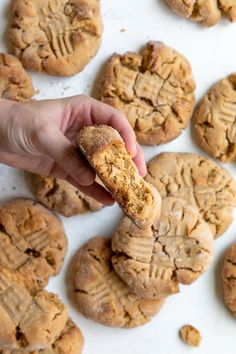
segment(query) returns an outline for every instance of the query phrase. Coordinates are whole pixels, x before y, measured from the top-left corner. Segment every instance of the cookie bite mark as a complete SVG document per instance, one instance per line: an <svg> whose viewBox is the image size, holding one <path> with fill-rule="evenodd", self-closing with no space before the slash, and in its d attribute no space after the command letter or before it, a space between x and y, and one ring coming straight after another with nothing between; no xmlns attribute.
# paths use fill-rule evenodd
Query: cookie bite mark
<svg viewBox="0 0 236 354"><path fill-rule="evenodd" d="M140 53L128 52L123 55L114 54L107 63L104 70L102 79L99 84L99 93L98 98L102 101L124 112L135 132L139 143L147 145L157 145L165 143L179 136L188 123L193 111L195 100L194 96L195 84L192 74L191 68L188 62L180 53L160 42L153 41L148 43Z"/></svg>
<svg viewBox="0 0 236 354"><path fill-rule="evenodd" d="M140 326L150 321L152 317L158 313L164 303L164 299L154 300L149 300L140 298L133 293L131 289L127 286L115 272L111 263L111 239L103 237L96 237L85 244L77 253L73 261L70 278L71 286L71 294L74 302L78 309L84 316L104 325L114 327L130 328Z"/></svg>
<svg viewBox="0 0 236 354"><path fill-rule="evenodd" d="M139 174L136 166L127 151L124 143L117 131L110 127L101 125L97 127L87 127L80 131L77 138L77 145L83 153L103 183L123 210L133 221L139 228L145 228L151 225L160 212L161 200L159 194L150 184L145 182Z"/></svg>
<svg viewBox="0 0 236 354"><path fill-rule="evenodd" d="M197 209L189 205L180 199L170 197L163 199L161 216L154 223L150 229L140 230L128 219L124 218L112 237L112 248L114 252L112 259L113 266L116 272L137 295L146 298L155 299L177 293L179 290L179 284L189 285L201 276L207 269L212 259L213 249L213 235L210 228L202 218Z"/></svg>
<svg viewBox="0 0 236 354"><path fill-rule="evenodd" d="M224 162L230 162L236 160L236 73L235 73L219 81L211 88L209 90L200 103L195 115L195 123L194 125L197 141L201 148L210 155Z"/></svg>

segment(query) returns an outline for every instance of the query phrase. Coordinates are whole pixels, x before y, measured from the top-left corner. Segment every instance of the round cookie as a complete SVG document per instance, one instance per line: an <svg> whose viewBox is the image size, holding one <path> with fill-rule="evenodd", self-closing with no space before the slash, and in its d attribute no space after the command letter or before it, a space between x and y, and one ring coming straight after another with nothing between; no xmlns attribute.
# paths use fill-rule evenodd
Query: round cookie
<svg viewBox="0 0 236 354"><path fill-rule="evenodd" d="M123 55L114 54L106 64L99 88L99 98L104 102L124 112L135 132L139 143L147 145L156 145L168 142L180 135L182 131L187 125L192 115L195 101L194 95L195 87L195 83L192 76L191 68L187 60L179 53L160 42L148 42L140 54L129 52Z"/></svg>
<svg viewBox="0 0 236 354"><path fill-rule="evenodd" d="M49 347L59 337L63 330L68 319L67 309L55 294L42 290L35 294L29 292L24 285L27 283L21 275L1 267L0 272L0 316L1 320L0 331L0 348L5 349L25 349L29 351L37 350Z"/></svg>
<svg viewBox="0 0 236 354"><path fill-rule="evenodd" d="M93 199L86 195L69 183L67 181L52 177L46 177L38 175L32 175L32 183L35 195L41 203L51 210L53 209L57 212L67 217L75 215L82 214L88 211L96 211L102 209L102 204Z"/></svg>
<svg viewBox="0 0 236 354"><path fill-rule="evenodd" d="M97 237L86 243L84 247L79 250L73 261L71 272L71 283L72 287L71 291L73 299L78 309L84 316L104 325L108 326L129 328L139 326L144 324L151 320L151 317L158 313L164 301L163 299L155 300L150 300L138 298L118 276L113 269L111 263L111 240L103 237Z"/></svg>
<svg viewBox="0 0 236 354"><path fill-rule="evenodd" d="M214 26L221 18L222 14L223 14L232 22L236 20L236 5L235 0L202 0L204 1L194 0L187 1L181 0L166 0L167 3L173 11L177 14L181 16L192 20L193 21L198 22L208 27Z"/></svg>
<svg viewBox="0 0 236 354"><path fill-rule="evenodd" d="M29 287L36 291L44 288L47 284L50 277L58 274L63 262L67 249L67 240L63 226L59 219L48 210L39 204L31 200L23 199L17 199L4 204L0 205L0 267L4 267L13 271L17 274L20 274L26 278Z"/></svg>
<svg viewBox="0 0 236 354"><path fill-rule="evenodd" d="M83 347L84 343L84 339L82 334L78 327L75 325L71 319L69 319L59 338L49 347L45 349L42 349L38 351L33 351L33 352L22 349L12 349L14 350L6 349L0 350L0 354L68 354L66 353L75 354L81 354Z"/></svg>
<svg viewBox="0 0 236 354"><path fill-rule="evenodd" d="M226 252L223 265L222 272L222 276L224 295L224 299L227 306L232 313L235 318L236 316L236 243L235 243L230 246Z"/></svg>
<svg viewBox="0 0 236 354"><path fill-rule="evenodd" d="M21 62L17 58L13 56L8 54L0 53L0 98L18 101L26 101L30 99L35 93L31 79L22 66Z"/></svg>
<svg viewBox="0 0 236 354"><path fill-rule="evenodd" d="M100 11L100 4L99 0L42 0L31 0L27 1L23 0L14 0L12 8L12 22L9 31L9 37L14 53L22 62L25 68L35 71L43 71L51 75L62 76L71 76L81 71L96 54L100 46L102 31L102 23Z"/></svg>
<svg viewBox="0 0 236 354"><path fill-rule="evenodd" d="M216 238L225 232L233 220L233 210L236 204L236 184L229 172L224 169L211 160L199 155L188 153L176 153L166 152L154 157L147 165L148 172L145 178L148 182L152 183L157 189L163 198L167 196L172 196L183 199L188 203L198 208L204 220L208 223L212 230L215 237Z"/></svg>
<svg viewBox="0 0 236 354"><path fill-rule="evenodd" d="M208 268L212 258L214 240L212 232L208 224L204 221L196 208L188 204L183 200L172 197L163 199L161 217L157 218L153 225L150 229L142 230L138 229L135 225L126 218L124 218L112 238L112 249L115 253L112 258L112 263L114 268L117 273L137 295L145 298L156 299L179 292L179 284L190 284L200 277L203 272Z"/></svg>
<svg viewBox="0 0 236 354"><path fill-rule="evenodd" d="M219 81L209 90L202 100L195 114L195 130L198 142L202 149L212 156L219 159L224 162L228 162L236 160L236 104L235 106L236 98L236 73L235 73Z"/></svg>

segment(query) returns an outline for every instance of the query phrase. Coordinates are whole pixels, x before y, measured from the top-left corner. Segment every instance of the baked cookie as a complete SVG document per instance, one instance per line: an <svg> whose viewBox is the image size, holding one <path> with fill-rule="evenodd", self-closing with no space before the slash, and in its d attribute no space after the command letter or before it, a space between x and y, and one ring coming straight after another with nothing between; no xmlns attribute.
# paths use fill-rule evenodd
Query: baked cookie
<svg viewBox="0 0 236 354"><path fill-rule="evenodd" d="M104 325L109 326L130 328L142 325L150 321L153 316L158 313L164 301L163 299L155 300L150 300L138 298L131 290L118 276L113 269L111 263L111 240L103 237L97 237L86 243L77 253L73 261L71 272L72 297L78 309L84 316Z"/></svg>
<svg viewBox="0 0 236 354"><path fill-rule="evenodd" d="M136 166L132 160L131 156L127 151L124 143L118 132L109 126L101 125L87 127L80 131L77 138L77 145L88 160L91 165L94 169L98 176L123 210L132 220L138 227L143 228L150 226L155 219L160 214L161 202L160 195L153 186L143 180L138 171Z"/></svg>
<svg viewBox="0 0 236 354"><path fill-rule="evenodd" d="M236 98L236 72L226 78L217 82L207 93L202 100L195 114L195 130L198 142L202 149L212 156L219 159L224 162L228 162L236 160L236 104L235 106Z"/></svg>
<svg viewBox="0 0 236 354"><path fill-rule="evenodd" d="M0 349L26 349L30 351L46 348L52 344L59 337L65 326L68 319L67 310L56 295L43 290L34 295L29 292L24 285L25 280L20 274L1 268L0 271L0 316L1 320L0 331Z"/></svg>
<svg viewBox="0 0 236 354"><path fill-rule="evenodd" d="M21 62L15 57L11 55L0 53L0 98L18 101L26 101L30 99L35 93L31 79L22 66Z"/></svg>
<svg viewBox="0 0 236 354"><path fill-rule="evenodd" d="M47 285L49 277L57 275L63 263L67 248L67 240L63 226L59 219L48 210L39 204L31 200L23 199L17 199L4 204L0 205L0 267L4 267L13 271L17 274L19 273L26 278L29 287L35 291L43 288Z"/></svg>
<svg viewBox="0 0 236 354"><path fill-rule="evenodd" d="M19 57L25 68L35 71L44 71L50 75L63 76L71 76L81 71L95 55L99 49L102 32L102 23L100 11L100 4L99 0L39 0L14 0L12 8L12 22L9 31L9 36L15 56Z"/></svg>
<svg viewBox="0 0 236 354"><path fill-rule="evenodd" d="M224 260L222 272L222 276L224 295L225 302L228 307L234 316L236 317L236 243L233 243L226 252Z"/></svg>
<svg viewBox="0 0 236 354"><path fill-rule="evenodd" d="M143 230L139 230L128 218L124 218L112 238L112 249L115 253L112 258L112 263L114 268L117 273L137 295L146 298L158 298L179 292L179 284L190 284L200 277L200 276L208 267L212 258L214 240L212 232L208 224L204 221L196 208L188 204L183 200L172 197L163 199L161 216L154 223L150 229Z"/></svg>
<svg viewBox="0 0 236 354"><path fill-rule="evenodd" d="M69 319L59 338L49 347L45 349L42 349L38 351L29 351L22 349L6 349L0 350L0 354L81 354L82 352L84 341L83 336L81 332L78 327L74 324L72 320Z"/></svg>
<svg viewBox="0 0 236 354"><path fill-rule="evenodd" d="M166 0L167 3L174 12L179 15L192 20L193 21L201 23L205 26L210 27L215 25L221 18L222 14L224 15L232 22L236 20L236 5L235 0L191 0L187 1L181 0Z"/></svg>
<svg viewBox="0 0 236 354"><path fill-rule="evenodd" d="M190 325L184 325L180 330L179 334L180 334L181 339L187 344L190 346L197 347L199 347L201 342L201 335L199 331L194 327Z"/></svg>
<svg viewBox="0 0 236 354"><path fill-rule="evenodd" d="M210 226L216 239L223 234L232 222L233 216L233 210L236 204L236 184L229 172L224 169L211 160L195 154L187 153L173 153L169 152L160 154L151 160L148 164L148 173L145 179L156 187L163 198L167 196L173 196L184 200L198 208L203 218Z"/></svg>
<svg viewBox="0 0 236 354"><path fill-rule="evenodd" d="M187 125L192 115L195 102L194 94L195 88L195 83L193 79L191 68L187 60L179 53L160 42L148 42L140 54L129 52L123 55L114 54L107 63L99 87L99 99L108 104L124 112L135 132L139 143L147 145L156 145L168 142L180 135L182 131Z"/></svg>
<svg viewBox="0 0 236 354"><path fill-rule="evenodd" d="M86 195L69 183L64 180L52 177L46 177L38 175L32 174L32 183L35 195L41 203L51 210L53 209L57 212L67 217L75 215L82 214L88 211L96 211L102 209L102 204L93 199Z"/></svg>

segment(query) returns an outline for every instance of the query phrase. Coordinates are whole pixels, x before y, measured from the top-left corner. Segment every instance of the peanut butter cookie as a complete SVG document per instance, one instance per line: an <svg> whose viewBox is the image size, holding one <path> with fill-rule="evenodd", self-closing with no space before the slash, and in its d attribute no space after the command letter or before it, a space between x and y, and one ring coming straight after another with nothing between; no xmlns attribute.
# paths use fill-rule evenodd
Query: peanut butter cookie
<svg viewBox="0 0 236 354"><path fill-rule="evenodd" d="M53 209L57 212L67 217L75 215L82 214L88 211L96 211L102 209L102 204L93 199L86 195L69 183L63 180L57 178L40 176L41 175L32 175L32 183L35 195L41 203L51 210Z"/></svg>
<svg viewBox="0 0 236 354"><path fill-rule="evenodd" d="M0 98L3 98L11 100L20 101L26 101L30 99L35 93L31 79L22 66L21 62L15 57L11 55L0 53Z"/></svg>
<svg viewBox="0 0 236 354"><path fill-rule="evenodd" d="M236 72L226 78L217 82L207 93L202 100L195 114L195 130L198 142L202 149L212 156L219 159L224 162L228 162L236 160Z"/></svg>
<svg viewBox="0 0 236 354"><path fill-rule="evenodd" d="M233 243L226 252L224 260L222 272L222 276L224 295L225 302L228 307L234 316L236 317L236 243Z"/></svg>
<svg viewBox="0 0 236 354"><path fill-rule="evenodd" d="M221 18L222 14L224 15L232 22L236 20L236 5L235 0L192 0L188 1L180 0L166 0L167 3L174 12L179 15L192 20L193 21L201 23L205 26L210 27L215 25Z"/></svg>
<svg viewBox="0 0 236 354"><path fill-rule="evenodd" d="M29 0L14 0L12 8L12 22L9 31L9 36L13 49L14 53L21 61L25 68L35 71L44 71L50 75L63 76L71 76L81 71L95 55L99 49L102 32L102 24L100 12L100 0Z"/></svg>
<svg viewBox="0 0 236 354"><path fill-rule="evenodd" d="M96 127L96 126L87 127L80 131L77 140L77 145L88 160L91 165L94 169L98 176L123 210L132 220L138 227L143 228L150 226L155 219L160 213L161 201L159 193L149 183L145 182L139 174L138 170L131 157L126 150L124 142L118 132L109 126L101 125Z"/></svg>
<svg viewBox="0 0 236 354"><path fill-rule="evenodd" d="M38 350L49 347L59 337L65 326L68 319L66 307L60 301L56 295L43 290L35 294L31 294L24 286L25 279L20 274L1 268L0 273L0 316L1 320L0 331L0 348L5 349L26 349L30 351Z"/></svg>
<svg viewBox="0 0 236 354"><path fill-rule="evenodd" d="M183 199L188 203L198 208L203 218L210 226L216 239L223 234L232 222L233 216L233 210L236 204L236 184L229 172L224 169L211 160L195 154L185 153L162 153L151 160L148 164L148 173L145 179L157 188L163 198L167 196L172 196Z"/></svg>
<svg viewBox="0 0 236 354"><path fill-rule="evenodd" d="M31 200L21 199L17 199L7 203L0 205L0 267L4 267L22 275L27 281L29 287L35 290L39 290L46 286L50 277L58 274L63 262L67 248L67 240L63 226L59 219L48 210L39 204Z"/></svg>
<svg viewBox="0 0 236 354"><path fill-rule="evenodd" d="M81 354L82 352L84 340L81 332L78 327L74 324L72 320L69 319L59 338L49 347L45 349L42 349L38 351L30 351L22 349L6 349L0 350L0 354Z"/></svg>
<svg viewBox="0 0 236 354"><path fill-rule="evenodd" d="M98 237L89 241L84 247L79 250L74 259L71 271L72 295L75 303L79 311L86 317L107 326L122 327L130 328L142 325L151 320L151 317L158 313L164 301L163 299L153 300L142 299L136 296L132 291L118 276L113 269L111 263L111 240L103 237Z"/></svg>
<svg viewBox="0 0 236 354"><path fill-rule="evenodd" d="M99 99L108 104L124 112L135 132L139 143L147 145L156 145L168 142L179 136L188 123L193 111L195 100L194 96L195 86L190 65L186 59L179 53L160 42L149 42L141 52L140 54L129 52L123 55L114 54L106 65L100 85Z"/></svg>
<svg viewBox="0 0 236 354"><path fill-rule="evenodd" d="M154 223L150 229L140 230L128 219L125 217L112 237L112 249L115 253L112 258L113 267L117 273L138 296L155 299L179 292L179 284L190 284L196 280L208 267L212 258L214 240L212 232L208 224L204 221L196 208L177 198L169 197L163 199L161 216Z"/></svg>

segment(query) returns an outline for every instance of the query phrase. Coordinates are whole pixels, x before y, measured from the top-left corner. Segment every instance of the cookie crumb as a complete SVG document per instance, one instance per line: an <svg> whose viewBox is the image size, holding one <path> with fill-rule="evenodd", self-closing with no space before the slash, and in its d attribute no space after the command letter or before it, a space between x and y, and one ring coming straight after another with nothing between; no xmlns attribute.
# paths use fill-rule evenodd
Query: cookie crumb
<svg viewBox="0 0 236 354"><path fill-rule="evenodd" d="M192 326L188 324L182 327L179 332L181 338L184 342L190 346L199 347L200 344L202 339L201 336L200 332L195 328Z"/></svg>

